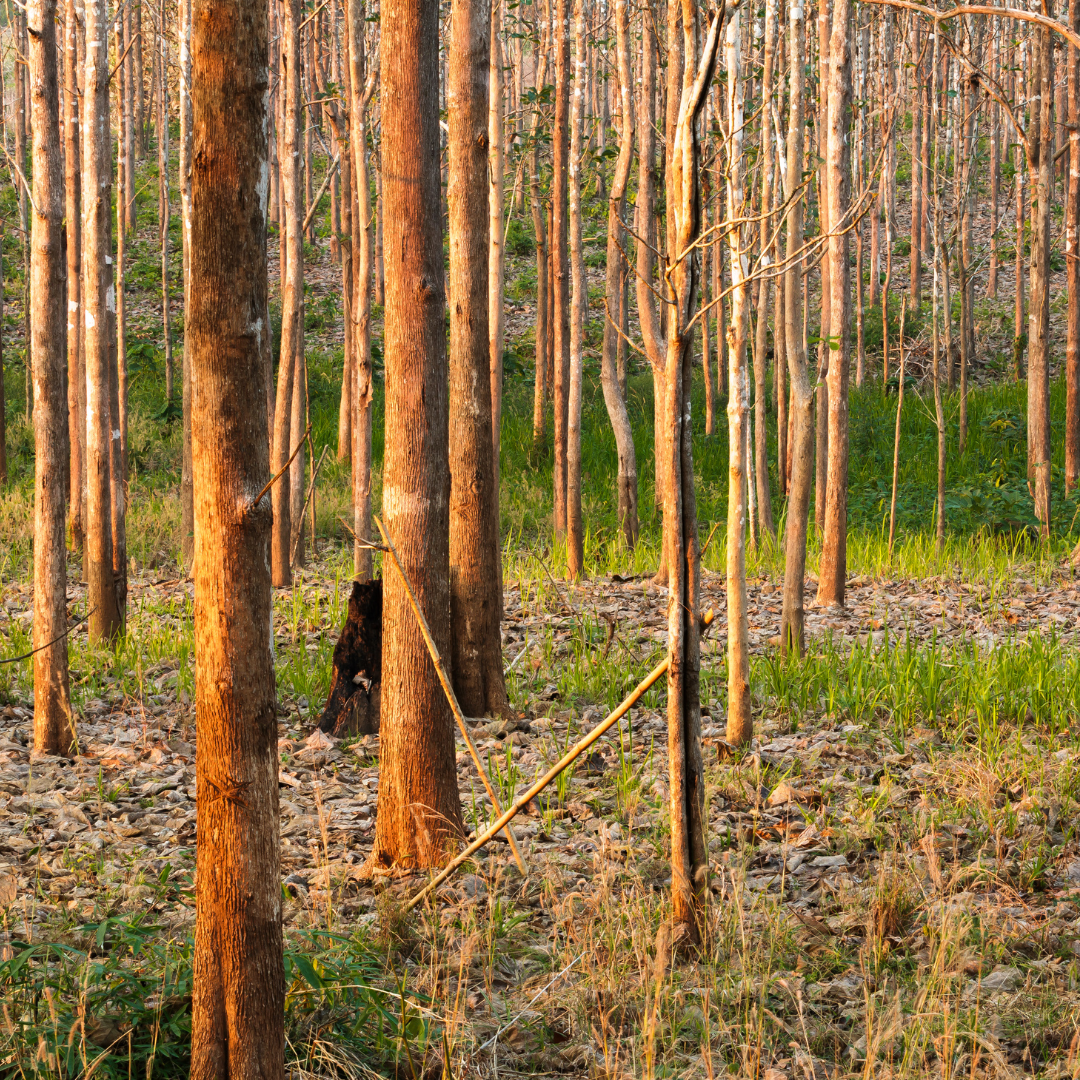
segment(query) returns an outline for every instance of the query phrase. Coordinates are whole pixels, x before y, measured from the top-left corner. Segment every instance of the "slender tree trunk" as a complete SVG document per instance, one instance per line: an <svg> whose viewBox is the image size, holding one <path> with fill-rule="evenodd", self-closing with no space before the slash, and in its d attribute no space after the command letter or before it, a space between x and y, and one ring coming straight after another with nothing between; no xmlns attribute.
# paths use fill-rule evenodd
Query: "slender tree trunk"
<svg viewBox="0 0 1080 1080"><path fill-rule="evenodd" d="M1065 210L1065 243L1068 303L1066 358L1065 490L1067 494L1075 487L1080 476L1080 52L1070 44L1067 49L1069 166ZM1080 33L1080 0L1070 0L1068 12L1069 25Z"/></svg>
<svg viewBox="0 0 1080 1080"><path fill-rule="evenodd" d="M284 256L281 280L281 338L271 466L273 475L284 469L295 446L290 440L294 381L302 375L300 360L303 350L302 298L303 286L302 206L304 201L300 128L302 123L299 30L302 6L300 0L285 0L282 24L282 54L284 110L282 181ZM292 533L289 471L285 470L272 488L273 520L271 549L273 585L280 586L291 585L290 544Z"/></svg>
<svg viewBox="0 0 1080 1080"><path fill-rule="evenodd" d="M850 201L850 161L848 140L851 100L850 0L834 0L829 67L826 163L828 214L831 232L828 245L830 300L828 387L828 438L827 493L823 542L820 561L818 603L831 606L844 606L846 569L848 448L848 406L851 314L847 227Z"/></svg>
<svg viewBox="0 0 1080 1080"><path fill-rule="evenodd" d="M749 676L749 654L746 567L747 490L749 395L746 365L746 331L750 304L748 242L748 226L740 225L729 229L732 285L731 322L727 329L729 362L728 429L729 448L727 542L728 693L727 740L736 746L750 742L753 731ZM734 11L728 19L724 65L729 74L727 119L729 144L727 210L729 223L740 220L747 212L744 202L744 92L742 74L741 11Z"/></svg>
<svg viewBox="0 0 1080 1080"><path fill-rule="evenodd" d="M123 168L125 197L123 212L117 216L132 233L136 230L135 131L135 68L133 48L133 10L130 4L124 8L122 18L123 28L121 53L127 53L122 62L123 86L122 110Z"/></svg>
<svg viewBox="0 0 1080 1080"><path fill-rule="evenodd" d="M30 304L30 211L24 179L29 182L30 174L27 159L28 111L27 104L27 87L28 77L25 59L27 53L26 10L25 6L16 6L14 12L9 8L9 18L13 23L16 48L16 57L13 65L15 78L15 159L22 176L16 183L23 263L23 287L22 291L25 379L25 417L28 422L32 419L33 403L32 378L33 367ZM111 152L106 148L107 158Z"/></svg>
<svg viewBox="0 0 1080 1080"><path fill-rule="evenodd" d="M27 63L32 107L33 198L31 278L30 282L35 444L33 670L34 680L34 750L40 753L67 754L75 737L69 692L66 623L65 481L68 463L68 438L65 393L65 329L64 188L60 138L56 27L56 0L30 0L27 9L29 36Z"/></svg>
<svg viewBox="0 0 1080 1080"><path fill-rule="evenodd" d="M449 434L439 157L438 46L439 7L436 0L401 0L381 10L381 68L383 187L387 233L395 239L387 250L385 325L386 389L386 442L383 503L387 527L441 655L450 655L449 476L447 453ZM372 865L431 866L440 863L462 830L451 713L399 575L391 572L384 583L380 779Z"/></svg>
<svg viewBox="0 0 1080 1080"><path fill-rule="evenodd" d="M552 309L554 378L552 385L554 451L553 474L555 539L561 543L567 538L567 434L570 363L570 297L568 231L568 204L570 113L570 0L555 0L554 42L555 46L555 105L553 129L552 234L550 239L554 273Z"/></svg>
<svg viewBox="0 0 1080 1080"><path fill-rule="evenodd" d="M184 300L184 327L188 327L190 319L191 290L192 168L192 141L193 137L191 87L192 0L178 0L179 41L179 172ZM182 402L183 448L181 484L182 552L189 565L194 553L194 520L191 415L192 402L191 367L185 328L185 340L182 361Z"/></svg>
<svg viewBox="0 0 1080 1080"><path fill-rule="evenodd" d="M496 506L499 502L501 474L500 464L503 391L503 355L505 340L504 286L505 268L504 233L505 115L505 59L502 41L502 3L491 4L488 131L488 355L492 418L493 484ZM499 604L500 622L503 608L501 554L500 550L499 563Z"/></svg>
<svg viewBox="0 0 1080 1080"><path fill-rule="evenodd" d="M112 490L110 469L111 443L110 387L112 380L112 345L110 330L112 276L109 256L111 156L109 146L108 24L104 0L87 0L85 7L86 31L86 66L84 79L82 141L83 268L82 273L85 363L87 386L87 462L86 543L84 553L84 573L88 584L89 630L92 641L110 641L123 631L123 618L113 571Z"/></svg>
<svg viewBox="0 0 1080 1080"><path fill-rule="evenodd" d="M280 1080L284 1077L284 986L275 686L271 647L272 594L267 553L271 528L269 499L250 502L269 477L266 399L270 375L263 346L267 298L268 47L267 5L256 0L193 0L191 93L193 118L190 322L186 327L191 355L195 526L195 647L198 658L195 693L199 727L197 782L199 792L191 1062L191 1080L246 1076Z"/></svg>
<svg viewBox="0 0 1080 1080"><path fill-rule="evenodd" d="M789 38L790 78L790 108L786 150L785 195L788 202L784 329L791 390L792 437L791 442L791 464L785 539L785 571L782 604L781 646L784 651L801 656L804 646L804 585L810 494L813 475L813 391L810 385L803 322L803 265L798 253L803 243L804 199L795 196L797 180L802 174L804 150L804 67L807 50L803 10L802 6L791 9Z"/></svg>
<svg viewBox="0 0 1080 1080"><path fill-rule="evenodd" d="M587 284L582 250L581 159L583 148L586 66L584 17L582 0L574 0L574 81L572 98L568 188L569 192L568 216L572 295L570 312L569 363L567 394L567 476L566 485L567 565L569 578L577 580L584 576L584 544L581 502L581 429L584 329L587 304Z"/></svg>
<svg viewBox="0 0 1080 1080"><path fill-rule="evenodd" d="M912 305L916 311L921 302L922 252L922 210L923 198L922 189L928 178L922 173L921 162L922 132L922 71L921 64L916 63L911 75L912 80L911 107L912 120L911 139L911 219L910 242L910 289ZM916 60L920 54L920 20L912 20L911 57Z"/></svg>
<svg viewBox="0 0 1080 1080"><path fill-rule="evenodd" d="M83 549L85 536L86 443L86 379L83 354L83 317L80 280L81 240L80 156L78 65L78 21L74 0L66 0L64 26L64 140L66 253L67 265L67 362L69 458L69 512L73 547Z"/></svg>
<svg viewBox="0 0 1080 1080"><path fill-rule="evenodd" d="M951 307L948 289L948 260L944 245L939 178L926 172L932 185L933 239L932 379L937 433L937 450L936 548L939 558L944 549L944 514L946 437L941 385L941 354L939 328L939 288L944 287L944 316L947 328L951 326ZM928 133L933 143L933 161L940 162L940 122L938 100L940 53L940 35L934 35L931 89L928 95L931 105L928 115ZM951 346L951 328L946 334L946 349Z"/></svg>
<svg viewBox="0 0 1080 1080"><path fill-rule="evenodd" d="M499 535L498 502L494 482L488 309L489 239L488 124L491 17L490 0L456 0L452 10L448 76L449 156L450 332L449 387L452 416L449 427L450 500L449 524L451 667L456 694L467 716L510 715L503 674L499 595Z"/></svg>
<svg viewBox="0 0 1080 1080"><path fill-rule="evenodd" d="M633 159L634 127L633 90L630 60L630 34L627 0L615 0L616 58L620 104L619 152L609 193L608 231L606 255L606 312L601 365L601 382L605 403L615 438L617 458L617 515L627 549L632 551L637 541L639 528L637 508L638 496L636 455L623 384L618 367L618 357L622 339L615 327L620 327L624 309L623 293L626 286L626 268L623 254L626 250L626 232L622 223L626 218L626 191Z"/></svg>
<svg viewBox="0 0 1080 1080"><path fill-rule="evenodd" d="M305 549L306 531L304 518L305 474L305 455L304 451L305 433L308 412L306 359L302 350L296 355L291 408L289 444L291 448L300 447L290 463L289 508L290 531L289 538L291 567L302 568L305 564L306 556ZM301 326L303 318L303 302L301 302Z"/></svg>
<svg viewBox="0 0 1080 1080"><path fill-rule="evenodd" d="M533 455L538 458L546 452L545 405L548 389L546 377L550 359L548 350L551 303L548 286L548 248L543 201L541 196L540 153L539 145L541 114L537 103L532 122L529 163L530 183L530 205L533 221L536 244L537 277L535 335L535 369L533 423ZM537 94L543 89L547 74L547 53L542 36L537 46L540 55L536 62L536 81L534 89Z"/></svg>

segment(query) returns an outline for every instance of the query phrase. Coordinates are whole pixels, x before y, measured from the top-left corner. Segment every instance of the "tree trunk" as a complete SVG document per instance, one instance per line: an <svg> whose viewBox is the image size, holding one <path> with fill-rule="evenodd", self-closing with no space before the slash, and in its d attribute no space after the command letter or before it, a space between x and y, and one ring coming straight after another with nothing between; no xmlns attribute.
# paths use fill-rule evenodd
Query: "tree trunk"
<svg viewBox="0 0 1080 1080"><path fill-rule="evenodd" d="M748 241L749 227L744 224L732 227L729 232L732 283L731 322L727 329L729 366L728 423L729 452L727 538L728 708L726 731L728 741L735 745L749 744L753 732L749 676L749 654L746 567L747 493L749 394L746 364L746 334L750 304ZM727 211L729 223L738 221L747 214L744 199L744 91L742 75L741 12L735 11L728 20L725 56L728 84L727 133L729 145Z"/></svg>
<svg viewBox="0 0 1080 1080"><path fill-rule="evenodd" d="M111 156L109 146L108 24L104 0L87 0L85 7L86 31L86 64L83 99L82 150L83 268L81 277L85 331L84 348L87 389L87 460L86 539L83 570L88 584L89 632L92 641L109 642L122 632L123 622L113 567L110 393L112 362L112 342L110 334L112 267L105 259L109 254Z"/></svg>
<svg viewBox="0 0 1080 1080"><path fill-rule="evenodd" d="M86 442L86 379L83 354L83 318L80 281L81 239L80 157L78 67L78 23L74 0L66 0L64 24L64 70L65 212L67 275L67 349L68 425L70 454L69 465L69 513L73 547L83 549L85 535Z"/></svg>
<svg viewBox="0 0 1080 1080"><path fill-rule="evenodd" d="M1067 494L1075 487L1080 476L1080 52L1073 46L1067 45L1069 166L1065 212L1065 243L1068 303L1066 357L1065 489ZM1070 0L1068 12L1069 25L1080 33L1080 0Z"/></svg>
<svg viewBox="0 0 1080 1080"><path fill-rule="evenodd" d="M56 28L56 0L30 0L27 9L29 36L27 63L32 106L33 202L30 293L34 396L35 478L34 517L34 606L33 610L34 750L40 753L67 754L76 740L69 694L66 618L65 486L68 446L65 392L65 326L64 189L60 139Z"/></svg>
<svg viewBox="0 0 1080 1080"><path fill-rule="evenodd" d="M382 9L381 68L383 191L386 230L395 242L387 248L385 324L386 390L386 441L383 502L386 524L441 655L450 655L448 408L439 156L438 47L439 7L437 0L404 0ZM380 783L372 864L423 868L441 863L463 829L457 780L452 716L399 575L391 571L384 583Z"/></svg>
<svg viewBox="0 0 1080 1080"><path fill-rule="evenodd" d="M269 477L266 399L269 376L262 339L266 333L267 273L266 229L268 150L267 118L268 46L266 3L244 1L194 0L192 27L192 208L189 343L193 384L192 415L195 509L195 591L196 705L199 727L197 785L199 792L191 1062L191 1080L247 1076L278 1080L284 1077L284 987L275 687L270 638L272 599L267 553L270 536L270 501L250 502Z"/></svg>
<svg viewBox="0 0 1080 1080"><path fill-rule="evenodd" d="M135 71L133 47L133 16L132 7L129 3L123 10L122 21L123 25L121 53L126 53L121 66L123 78L122 119L122 151L124 166L123 171L125 198L121 214L118 209L118 218L132 234L137 228L135 196L136 190L135 165Z"/></svg>
<svg viewBox="0 0 1080 1080"><path fill-rule="evenodd" d="M171 402L174 390L174 377L171 332L171 319L169 281L169 247L171 215L170 188L168 176L170 151L168 79L164 75L159 94L158 177L159 191L159 248L162 291L162 316L164 341L165 391L167 401ZM168 73L168 35L163 32L160 36L160 64L162 72ZM159 6L159 19L164 27L165 5L163 0Z"/></svg>
<svg viewBox="0 0 1080 1080"><path fill-rule="evenodd" d="M552 312L554 377L552 385L554 454L553 467L554 513L554 530L557 543L565 542L567 529L567 434L570 361L570 296L568 234L568 208L570 97L570 0L554 0L555 98L553 131L552 220L551 251L554 273Z"/></svg>
<svg viewBox="0 0 1080 1080"><path fill-rule="evenodd" d="M625 280L626 231L622 224L626 215L626 193L633 157L634 131L633 90L630 60L630 36L627 0L615 0L616 60L620 100L620 125L619 152L610 189L606 257L606 312L601 365L601 382L605 403L614 434L617 454L617 515L628 552L635 547L639 529L637 507L638 495L636 455L626 401L618 370L618 359L621 337L616 328L621 326Z"/></svg>
<svg viewBox="0 0 1080 1080"><path fill-rule="evenodd" d="M798 255L803 243L804 199L794 197L798 177L802 175L804 129L804 59L807 53L803 7L791 10L789 39L790 81L790 111L786 150L785 195L788 202L784 329L791 390L792 437L791 442L791 466L785 536L785 567L781 623L781 647L784 652L801 656L804 648L804 584L810 495L814 460L813 391L809 381L808 363L803 326L803 259Z"/></svg>
<svg viewBox="0 0 1080 1080"><path fill-rule="evenodd" d="M281 278L281 338L271 466L273 476L283 470L295 446L290 440L294 380L300 376L303 347L302 303L303 297L303 248L301 231L304 194L303 188L300 126L302 122L299 33L302 6L300 0L285 0L282 24L282 52L284 111L282 178L284 261ZM291 510L291 480L287 468L272 487L273 521L271 549L273 585L280 586L291 585L290 544L292 535Z"/></svg>
<svg viewBox="0 0 1080 1080"><path fill-rule="evenodd" d="M505 151L504 117L505 107L504 53L502 45L502 4L493 4L491 8L489 79L488 140L488 357L491 392L493 489L497 506L499 501L501 474L500 462L503 391L503 355L505 339L504 287L505 269L504 234L504 195ZM498 608L500 620L503 612L501 550L498 560L499 580L499 595Z"/></svg>
<svg viewBox="0 0 1080 1080"><path fill-rule="evenodd" d="M450 498L449 533L451 639L451 666L454 688L463 710L470 716L510 715L503 675L498 582L500 553L497 491L494 484L492 414L488 320L489 301L488 284L489 264L488 119L491 27L490 0L455 0L452 12L448 71L450 315L449 391L452 404L449 432Z"/></svg>
<svg viewBox="0 0 1080 1080"><path fill-rule="evenodd" d="M535 332L535 363L533 425L533 456L538 459L546 453L545 404L548 391L547 381L549 329L551 314L551 300L548 287L548 248L543 201L541 195L540 156L539 144L541 113L538 105L533 115L529 164L530 188L530 206L535 233L537 274ZM536 63L534 91L539 94L545 84L547 73L547 51L542 37L538 44L539 58Z"/></svg>
<svg viewBox="0 0 1080 1080"><path fill-rule="evenodd" d="M29 181L30 175L27 159L28 112L27 107L27 69L25 61L27 53L26 8L20 5L13 10L8 8L8 19L13 22L16 55L13 65L15 80L15 161L22 176L15 181L21 237L23 266L22 304L23 308L25 415L28 422L32 419L33 403L32 378L33 367L30 304L30 214L25 181ZM105 149L106 159L111 156L110 149Z"/></svg>
<svg viewBox="0 0 1080 1080"><path fill-rule="evenodd" d="M192 0L178 0L180 74L178 87L180 120L179 139L179 173L184 299L184 327L188 327L190 318L190 285L192 206L191 200L193 127L192 123L191 74ZM194 550L193 469L191 435L191 419L192 395L190 358L185 334L182 362L182 403L183 447L181 485L182 551L185 561L190 565Z"/></svg>
<svg viewBox="0 0 1080 1080"><path fill-rule="evenodd" d="M835 0L830 44L826 162L829 233L828 248L830 297L829 307L828 430L827 491L824 534L819 570L818 604L843 607L845 598L847 517L848 439L848 408L851 306L847 231L850 197L850 156L848 137L851 102L850 0Z"/></svg>
<svg viewBox="0 0 1080 1080"><path fill-rule="evenodd" d="M583 147L586 66L584 17L582 0L574 0L574 77L569 164L569 249L571 268L572 290L567 398L567 495L567 574L573 581L584 577L584 544L581 503L581 430L584 328L587 305L587 283L582 251L581 162Z"/></svg>

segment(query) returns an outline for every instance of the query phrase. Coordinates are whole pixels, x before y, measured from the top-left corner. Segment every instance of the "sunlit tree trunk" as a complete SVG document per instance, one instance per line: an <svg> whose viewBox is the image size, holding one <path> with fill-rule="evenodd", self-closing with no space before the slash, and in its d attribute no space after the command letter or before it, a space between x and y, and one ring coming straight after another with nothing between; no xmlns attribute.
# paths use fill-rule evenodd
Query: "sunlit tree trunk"
<svg viewBox="0 0 1080 1080"><path fill-rule="evenodd" d="M1066 358L1065 487L1067 493L1075 487L1080 476L1080 242L1080 127L1080 51L1068 44L1067 55L1069 164L1065 211L1065 244L1068 299ZM1080 0L1069 0L1068 19L1074 31L1080 32Z"/></svg>
<svg viewBox="0 0 1080 1080"><path fill-rule="evenodd" d="M84 546L85 526L86 450L86 381L83 353L83 313L81 303L81 229L79 99L78 75L80 30L74 0L66 0L64 23L64 141L66 254L67 264L67 365L69 457L69 516L73 546L80 549Z"/></svg>
<svg viewBox="0 0 1080 1080"><path fill-rule="evenodd" d="M438 45L439 7L437 0L396 0L381 11L381 67L383 199L387 236L385 293L386 425L383 502L386 524L441 654L450 656L449 516L450 478L447 460L449 433L439 156ZM380 776L372 864L423 867L440 863L463 828L456 769L453 720L399 574L390 571L384 582Z"/></svg>
<svg viewBox="0 0 1080 1080"><path fill-rule="evenodd" d="M267 5L259 0L193 0L191 89L193 121L190 322L186 327L191 358L195 526L194 550L198 816L191 1080L249 1077L283 1080L285 1051L283 950L275 686L271 652L270 501L251 502L269 477L267 398L269 375L262 339L266 333L267 276L268 64Z"/></svg>
<svg viewBox="0 0 1080 1080"><path fill-rule="evenodd" d="M550 359L548 350L551 313L551 300L548 287L548 242L543 201L541 196L540 145L541 112L537 102L532 121L529 158L530 207L533 221L536 245L537 286L536 293L534 398L533 407L533 455L539 457L546 449L545 416L545 403L548 390L546 377ZM544 40L547 31L541 31L537 44L538 58L534 53L535 71L534 91L538 95L544 86L547 75L547 51Z"/></svg>
<svg viewBox="0 0 1080 1080"><path fill-rule="evenodd" d="M68 754L75 738L69 692L66 621L65 487L68 449L64 367L66 348L65 332L64 183L61 154L56 28L56 0L30 0L27 9L29 36L27 59L32 111L33 199L30 291L34 397L35 490L34 495L34 604L33 608L34 748L38 753Z"/></svg>
<svg viewBox="0 0 1080 1080"><path fill-rule="evenodd" d="M192 211L191 197L192 169L191 155L193 134L191 92L191 36L192 0L178 0L179 31L178 35L179 47L179 175L184 297L184 326L188 326L190 317L190 278ZM193 557L194 539L193 470L191 436L191 371L189 350L185 341L182 363L182 389L183 447L181 484L182 549L186 561Z"/></svg>

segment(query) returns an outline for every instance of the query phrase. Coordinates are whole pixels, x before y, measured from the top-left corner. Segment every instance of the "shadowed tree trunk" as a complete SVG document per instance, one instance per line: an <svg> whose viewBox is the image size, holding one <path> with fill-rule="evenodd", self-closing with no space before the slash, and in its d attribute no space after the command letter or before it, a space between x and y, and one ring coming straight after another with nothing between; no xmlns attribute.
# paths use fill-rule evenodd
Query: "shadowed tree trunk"
<svg viewBox="0 0 1080 1080"><path fill-rule="evenodd" d="M448 407L439 156L439 0L396 0L381 12L381 68L383 201L387 235L385 288L386 442L383 501L387 527L441 655L450 655ZM441 863L463 828L457 781L452 715L399 575L392 570L384 581L380 783L372 864L423 867Z"/></svg>
<svg viewBox="0 0 1080 1080"><path fill-rule="evenodd" d="M109 641L122 632L123 620L113 568L110 389L112 378L111 312L112 266L105 258L109 253L110 190L108 24L104 0L88 0L85 6L86 34L86 62L83 99L82 149L83 271L84 352L87 387L87 456L86 543L84 553L84 572L88 587L89 633L92 640Z"/></svg>
<svg viewBox="0 0 1080 1080"><path fill-rule="evenodd" d="M636 544L639 528L637 507L638 496L636 455L624 391L619 375L618 360L622 339L618 331L622 317L626 269L624 254L626 250L626 191L633 159L634 129L633 88L630 57L630 36L627 0L615 0L616 53L620 108L619 150L609 195L606 277L606 310L601 369L601 381L605 403L615 436L617 459L617 514L627 548L632 551Z"/></svg>
<svg viewBox="0 0 1080 1080"><path fill-rule="evenodd" d="M64 368L65 354L65 328L64 187L61 154L56 35L56 0L30 0L27 10L29 37L27 58L32 111L33 199L31 240L30 321L32 338L35 456L33 649L34 699L34 749L40 753L67 754L75 736L69 693L66 622L65 486L68 450Z"/></svg>
<svg viewBox="0 0 1080 1080"><path fill-rule="evenodd" d="M551 316L551 299L548 288L548 238L546 233L544 208L541 192L540 161L540 143L541 113L539 103L536 103L532 123L529 159L530 208L533 221L536 244L537 283L536 298L534 402L533 415L533 456L538 459L546 452L545 413L545 402L548 391L547 381L549 328ZM539 95L545 84L548 66L545 28L540 34L537 46L539 57L535 65L535 93Z"/></svg>
<svg viewBox="0 0 1080 1080"><path fill-rule="evenodd" d="M267 5L256 0L193 0L192 65L193 152L192 157L191 322L187 329L191 355L195 530L194 551L198 818L191 1080L249 1077L279 1080L284 1076L284 986L274 669L271 656L270 499L250 502L269 477L267 398L269 376L262 339L266 333L267 271L266 229L268 153L267 117L268 63Z"/></svg>
<svg viewBox="0 0 1080 1080"><path fill-rule="evenodd" d="M490 0L455 0L452 8L448 82L449 150L450 345L449 384L452 417L449 428L450 497L449 534L452 681L462 708L469 716L510 715L503 674L500 626L498 501L494 481L490 360L488 327L489 221L488 168L488 122L491 13Z"/></svg>

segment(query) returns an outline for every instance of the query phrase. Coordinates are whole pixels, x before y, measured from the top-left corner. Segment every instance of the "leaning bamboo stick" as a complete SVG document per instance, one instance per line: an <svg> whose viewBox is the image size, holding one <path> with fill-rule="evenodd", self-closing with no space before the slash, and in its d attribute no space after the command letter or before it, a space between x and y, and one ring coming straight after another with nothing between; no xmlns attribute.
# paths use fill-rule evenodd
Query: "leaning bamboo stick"
<svg viewBox="0 0 1080 1080"><path fill-rule="evenodd" d="M492 785L482 764L476 747L472 740L462 711L425 618L416 598L409 580L398 558L395 547L379 517L375 515L374 519L393 562L404 583L408 597L437 673L454 715L460 732L466 743L473 761L479 773L497 815L502 815L502 810ZM523 876L527 876L528 870L511 827L507 823L505 831L516 861Z"/></svg>
<svg viewBox="0 0 1080 1080"><path fill-rule="evenodd" d="M646 677L610 715L572 748L522 795L483 833L470 844L406 904L406 910L410 910L417 905L422 898L441 884L459 867L478 850L485 845L515 817L519 812L577 758L623 717L644 694L667 672L670 662L670 655L653 669ZM702 616L702 627L710 625L714 618L714 611L710 610Z"/></svg>

